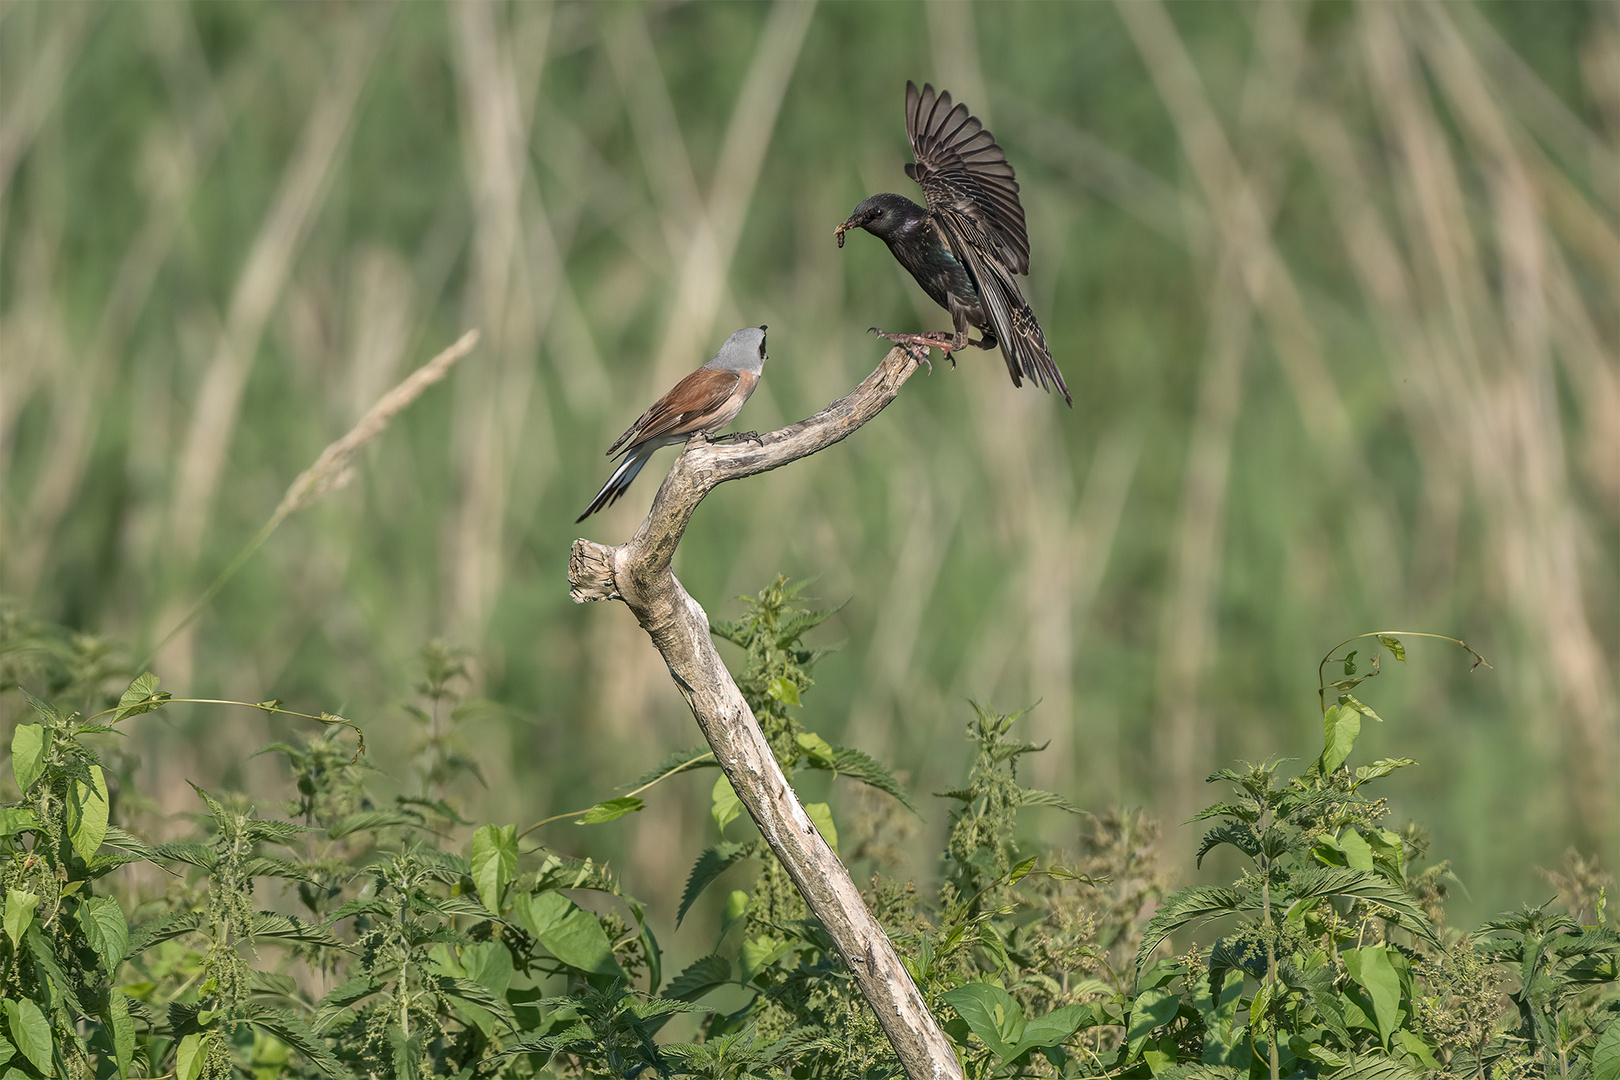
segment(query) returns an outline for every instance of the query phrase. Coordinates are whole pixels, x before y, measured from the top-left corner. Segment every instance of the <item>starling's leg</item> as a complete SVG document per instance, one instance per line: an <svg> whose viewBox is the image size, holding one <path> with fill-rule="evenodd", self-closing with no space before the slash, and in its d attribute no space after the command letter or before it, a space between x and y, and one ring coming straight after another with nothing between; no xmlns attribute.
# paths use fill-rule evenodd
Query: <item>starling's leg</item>
<svg viewBox="0 0 1620 1080"><path fill-rule="evenodd" d="M937 348L955 365L953 352L966 346L965 335L958 337L942 331L917 334L887 333L873 326L869 332L898 344L919 345L925 348Z"/></svg>
<svg viewBox="0 0 1620 1080"><path fill-rule="evenodd" d="M892 333L873 327L869 331L877 336L897 343L921 345L932 348L938 348L946 352L963 347L961 343L950 334L942 331L919 334Z"/></svg>

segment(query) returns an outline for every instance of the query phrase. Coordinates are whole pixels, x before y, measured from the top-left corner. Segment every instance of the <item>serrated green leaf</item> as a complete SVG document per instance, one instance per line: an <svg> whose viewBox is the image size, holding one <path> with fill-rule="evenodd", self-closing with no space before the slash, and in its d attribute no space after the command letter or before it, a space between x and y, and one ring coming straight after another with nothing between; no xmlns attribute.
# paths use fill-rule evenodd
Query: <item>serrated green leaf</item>
<svg viewBox="0 0 1620 1080"><path fill-rule="evenodd" d="M475 832L470 859L471 875L480 900L490 912L499 914L505 890L515 874L518 856L515 824L498 827L487 823Z"/></svg>
<svg viewBox="0 0 1620 1080"><path fill-rule="evenodd" d="M1040 789L1027 788L1019 790L1018 799L1020 805L1029 806L1049 806L1058 808L1077 815L1085 813L1082 809L1064 797L1056 793Z"/></svg>
<svg viewBox="0 0 1620 1080"><path fill-rule="evenodd" d="M1398 1059L1379 1055L1351 1055L1350 1063L1343 1068L1328 1075L1324 1080L1423 1080L1425 1074Z"/></svg>
<svg viewBox="0 0 1620 1080"><path fill-rule="evenodd" d="M33 923L35 910L39 902L39 895L15 886L6 891L3 920L5 933L12 943L13 951L17 948L27 930Z"/></svg>
<svg viewBox="0 0 1620 1080"><path fill-rule="evenodd" d="M378 975L363 973L352 977L330 991L321 999L314 1022L318 1030L334 1016L386 986L386 981Z"/></svg>
<svg viewBox="0 0 1620 1080"><path fill-rule="evenodd" d="M1333 896L1343 896L1370 902L1384 909L1379 914L1420 935L1437 947L1441 947L1431 922L1424 911L1405 891L1377 873L1334 867L1320 867L1306 870L1296 875L1289 883L1289 891L1295 903Z"/></svg>
<svg viewBox="0 0 1620 1080"><path fill-rule="evenodd" d="M584 825L603 823L615 820L628 814L640 811L645 805L641 798L628 796L606 800L595 805L579 818L577 824Z"/></svg>
<svg viewBox="0 0 1620 1080"><path fill-rule="evenodd" d="M419 827L425 822L421 814L403 810L369 810L346 815L327 830L328 838L339 839L357 832L372 832L391 827Z"/></svg>
<svg viewBox="0 0 1620 1080"><path fill-rule="evenodd" d="M125 955L129 940L129 928L125 916L116 900L106 896L92 896L84 898L78 905L76 918L89 943L100 958L105 972L111 976Z"/></svg>
<svg viewBox="0 0 1620 1080"><path fill-rule="evenodd" d="M42 1075L49 1076L54 1075L51 1065L54 1046L53 1036L46 1016L36 1003L26 998L15 1000L7 998L4 1003L11 1041L16 1048Z"/></svg>
<svg viewBox="0 0 1620 1080"><path fill-rule="evenodd" d="M750 856L754 845L723 842L704 850L698 857L689 876L677 914L677 926L679 926L685 915L697 898L717 877L737 862Z"/></svg>
<svg viewBox="0 0 1620 1080"><path fill-rule="evenodd" d="M419 1030L413 1035L407 1037L403 1029L397 1025L390 1025L387 1029L387 1035L393 1054L393 1072L394 1080L421 1080L421 1068L425 1033Z"/></svg>
<svg viewBox="0 0 1620 1080"><path fill-rule="evenodd" d="M1230 803L1221 802L1209 806L1190 817L1184 823L1190 823L1215 817L1231 817L1251 823L1259 819L1259 811L1249 807L1245 807Z"/></svg>
<svg viewBox="0 0 1620 1080"><path fill-rule="evenodd" d="M19 791L26 795L30 787L42 772L45 742L45 728L39 724L19 724L14 731L11 747L13 772Z"/></svg>
<svg viewBox="0 0 1620 1080"><path fill-rule="evenodd" d="M727 984L731 977L731 964L727 959L717 954L711 954L695 961L674 978L659 996L684 1001L694 1001L715 988Z"/></svg>
<svg viewBox="0 0 1620 1080"><path fill-rule="evenodd" d="M249 972L249 990L255 995L280 998L292 1003L298 1003L302 1001L297 980L286 974L255 969Z"/></svg>
<svg viewBox="0 0 1620 1080"><path fill-rule="evenodd" d="M312 884L316 883L315 874L310 867L285 859L262 855L256 855L244 861L241 872L247 877L264 877L306 882Z"/></svg>
<svg viewBox="0 0 1620 1080"><path fill-rule="evenodd" d="M298 1014L282 1009L255 1008L248 1014L251 1023L299 1052L326 1076L347 1077L352 1075L332 1053L321 1039Z"/></svg>
<svg viewBox="0 0 1620 1080"><path fill-rule="evenodd" d="M653 998L645 1001L635 1000L628 1002L629 1009L639 1020L658 1020L671 1015L711 1012L709 1008L694 1003L664 998Z"/></svg>
<svg viewBox="0 0 1620 1080"><path fill-rule="evenodd" d="M303 834L314 830L309 827L290 822L271 819L255 819L247 820L243 825L242 835L246 839L269 842L287 846L296 845Z"/></svg>
<svg viewBox="0 0 1620 1080"><path fill-rule="evenodd" d="M345 943L322 926L302 921L298 918L277 913L261 911L253 915L248 924L248 933L255 939L283 940L323 946L330 948L343 948Z"/></svg>
<svg viewBox="0 0 1620 1080"><path fill-rule="evenodd" d="M503 996L493 993L486 987L472 979L446 976L439 979L437 984L440 992L468 1007L495 1018L510 1030L516 1030L516 1020ZM474 1024L482 1018L474 1013ZM494 1033L486 1028L486 1033Z"/></svg>
<svg viewBox="0 0 1620 1080"><path fill-rule="evenodd" d="M616 960L606 934L597 918L555 889L537 893L520 894L513 899L513 916L523 928L554 956L565 964L588 973L628 978Z"/></svg>
<svg viewBox="0 0 1620 1080"><path fill-rule="evenodd" d="M810 735L819 745L815 750L805 747L810 755L809 764L814 768L825 769L861 782L893 796L914 812L916 808L910 795L885 767L861 751L848 747L827 745L819 736ZM807 736L802 735L798 737L802 747Z"/></svg>
<svg viewBox="0 0 1620 1080"><path fill-rule="evenodd" d="M136 678L123 693L111 722L116 724L128 717L150 712L160 707L171 699L170 693L158 691L159 679L154 673L146 672Z"/></svg>
<svg viewBox="0 0 1620 1080"><path fill-rule="evenodd" d="M132 933L125 955L136 955L155 945L201 928L205 919L204 913L198 910L172 913L138 925Z"/></svg>
<svg viewBox="0 0 1620 1080"><path fill-rule="evenodd" d="M837 831L832 816L829 804L823 802L804 804L804 809L822 837L836 853L838 849Z"/></svg>
<svg viewBox="0 0 1620 1080"><path fill-rule="evenodd" d="M1138 951L1135 968L1138 976L1147 960L1158 944L1171 934L1184 927L1212 918L1241 911L1253 899L1247 894L1234 889L1221 887L1194 887L1179 891L1166 898L1150 921Z"/></svg>
<svg viewBox="0 0 1620 1080"><path fill-rule="evenodd" d="M1397 769L1417 764L1414 759L1406 758L1395 758L1391 759L1381 759L1369 765L1359 766L1355 771L1357 785L1367 781L1388 775Z"/></svg>
<svg viewBox="0 0 1620 1080"><path fill-rule="evenodd" d="M743 806L726 776L722 773L717 779L711 791L711 815L715 821L719 830L723 834L727 825L742 813Z"/></svg>
<svg viewBox="0 0 1620 1080"><path fill-rule="evenodd" d="M194 782L187 780L188 784L204 803L212 817L223 827L231 815L223 805L203 788Z"/></svg>
<svg viewBox="0 0 1620 1080"><path fill-rule="evenodd" d="M206 869L211 870L217 865L218 855L213 846L191 841L171 841L155 845L152 850L157 858L183 862Z"/></svg>
<svg viewBox="0 0 1620 1080"><path fill-rule="evenodd" d="M1343 704L1335 704L1327 709L1323 717L1324 749L1320 758L1320 770L1324 776L1338 769L1348 757L1360 732L1360 713L1353 708Z"/></svg>
<svg viewBox="0 0 1620 1080"><path fill-rule="evenodd" d="M1201 868L1202 859L1211 851L1225 843L1252 857L1259 853L1261 846L1261 836L1250 823L1243 821L1233 821L1224 823L1208 831L1202 839L1195 853L1195 865Z"/></svg>

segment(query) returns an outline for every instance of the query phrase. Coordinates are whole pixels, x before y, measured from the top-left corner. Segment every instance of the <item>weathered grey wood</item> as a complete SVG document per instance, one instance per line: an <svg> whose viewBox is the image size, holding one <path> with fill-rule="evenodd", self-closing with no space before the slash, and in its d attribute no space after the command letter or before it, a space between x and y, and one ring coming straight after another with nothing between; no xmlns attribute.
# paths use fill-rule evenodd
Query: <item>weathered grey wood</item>
<svg viewBox="0 0 1620 1080"><path fill-rule="evenodd" d="M769 846L787 869L813 914L821 921L912 1080L960 1080L963 1070L879 923L870 914L846 869L817 831L777 763L751 711L713 644L706 613L670 572L672 556L697 505L717 484L779 467L845 439L884 408L921 363L922 354L895 347L856 389L811 418L752 440L716 443L694 435L660 487L648 515L630 542L612 547L579 538L572 547L569 577L573 601L624 600L659 651L723 769Z"/></svg>

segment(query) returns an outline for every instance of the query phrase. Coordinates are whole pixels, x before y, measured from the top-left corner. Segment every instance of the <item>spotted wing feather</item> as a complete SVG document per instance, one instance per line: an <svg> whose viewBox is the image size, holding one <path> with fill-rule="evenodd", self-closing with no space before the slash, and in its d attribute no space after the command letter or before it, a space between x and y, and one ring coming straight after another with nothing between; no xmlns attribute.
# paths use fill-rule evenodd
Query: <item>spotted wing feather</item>
<svg viewBox="0 0 1620 1080"><path fill-rule="evenodd" d="M972 219L990 251L1014 274L1028 274L1029 246L1026 224L1014 171L994 138L962 103L953 104L949 92L936 93L930 83L920 90L909 80L906 91L907 132L917 161L906 166L906 173L922 186L929 209L936 214L951 212Z"/></svg>

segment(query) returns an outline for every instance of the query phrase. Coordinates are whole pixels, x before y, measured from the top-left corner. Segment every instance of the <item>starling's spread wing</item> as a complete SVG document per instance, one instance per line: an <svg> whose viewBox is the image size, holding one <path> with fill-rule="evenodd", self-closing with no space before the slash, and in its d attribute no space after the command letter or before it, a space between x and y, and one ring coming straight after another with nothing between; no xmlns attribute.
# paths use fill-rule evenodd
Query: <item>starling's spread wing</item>
<svg viewBox="0 0 1620 1080"><path fill-rule="evenodd" d="M627 443L632 446L665 436L688 434L706 427L704 419L718 413L731 397L741 377L739 371L704 367L689 374L649 409L619 437L608 451L610 456Z"/></svg>
<svg viewBox="0 0 1620 1080"><path fill-rule="evenodd" d="M906 173L922 186L929 209L936 214L952 213L971 219L984 239L984 250L1015 274L1028 274L1029 242L1014 171L992 136L962 103L953 106L949 92L936 93L930 83L920 91L908 80L906 92L906 126L917 162L906 165Z"/></svg>
<svg viewBox="0 0 1620 1080"><path fill-rule="evenodd" d="M1011 273L980 244L980 238L972 234L962 235L964 229L971 230L973 226L959 217L945 216L941 223L951 249L963 260L976 282L983 306L1000 346L1014 386L1021 385L1022 377L1027 377L1049 391L1055 387L1072 408L1073 400L1059 369L1052 359L1033 311L1023 297Z"/></svg>

